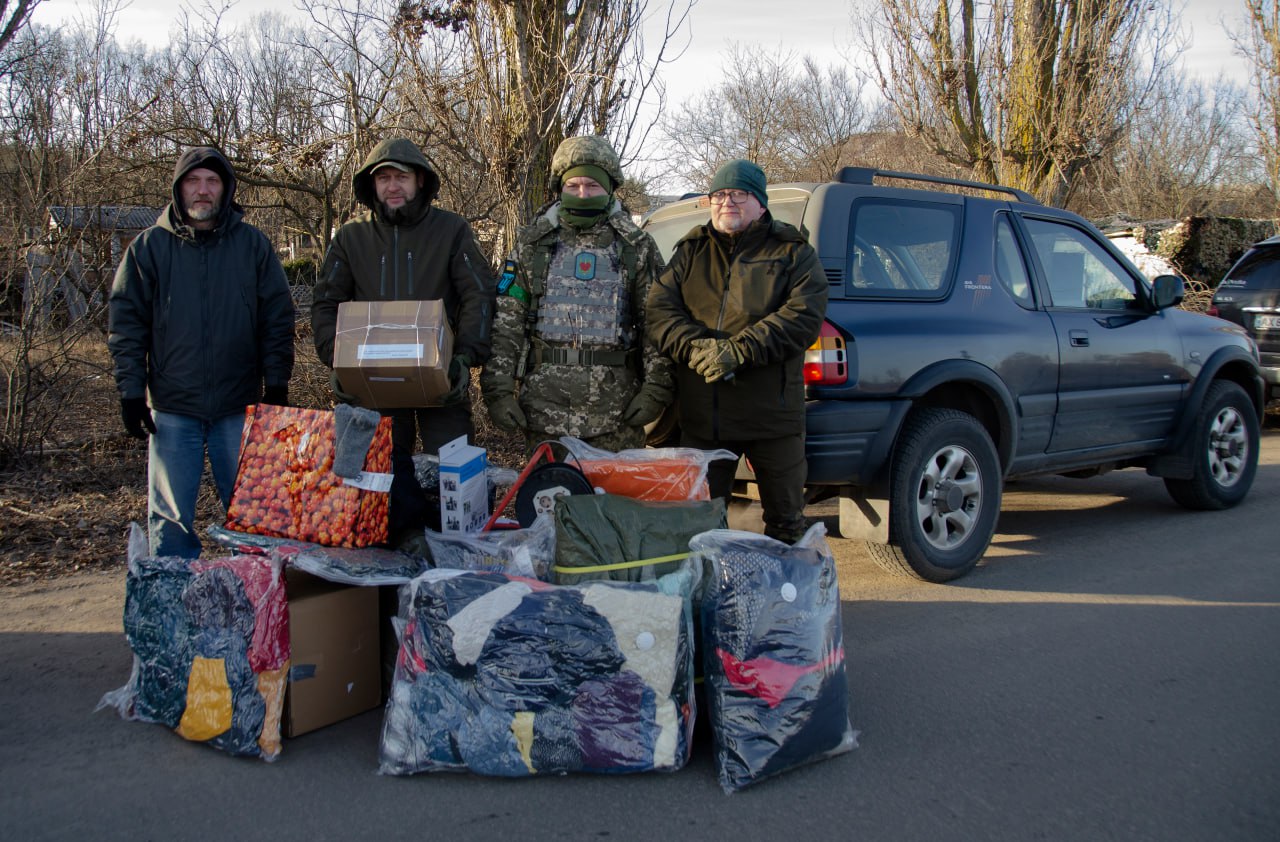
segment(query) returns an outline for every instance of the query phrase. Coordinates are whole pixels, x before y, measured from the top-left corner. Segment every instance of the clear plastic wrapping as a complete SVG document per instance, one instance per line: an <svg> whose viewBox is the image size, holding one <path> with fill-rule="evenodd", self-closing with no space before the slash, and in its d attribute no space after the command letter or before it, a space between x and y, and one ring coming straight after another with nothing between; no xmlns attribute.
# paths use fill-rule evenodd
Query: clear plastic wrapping
<svg viewBox="0 0 1280 842"><path fill-rule="evenodd" d="M694 718L691 593L697 578L692 561L675 573L649 584L595 582L580 586L560 586L499 573L434 569L402 590L399 655L380 742L380 773L400 775L429 771L464 771L509 777L581 772L618 773L678 770L688 761Z"/></svg>
<svg viewBox="0 0 1280 842"><path fill-rule="evenodd" d="M124 622L126 636L134 655L132 672L126 685L104 695L97 708L114 707L123 718L164 724L188 740L203 742L229 753L275 760L281 752L280 725L290 656L287 604L281 561L257 554L207 560L148 556L146 535L137 524L131 524Z"/></svg>
<svg viewBox="0 0 1280 842"><path fill-rule="evenodd" d="M550 570L555 554L555 526L549 515L539 515L527 529L501 530L471 534L444 534L428 529L425 536L436 568L497 572L549 581L551 576Z"/></svg>
<svg viewBox="0 0 1280 842"><path fill-rule="evenodd" d="M308 542L240 533L213 524L206 530L212 539L221 546L236 552L257 552L276 555L291 567L332 582L359 586L398 585L406 583L429 568L429 561L400 551L374 547L356 549L324 546Z"/></svg>
<svg viewBox="0 0 1280 842"><path fill-rule="evenodd" d="M825 539L825 527L819 522L794 547L755 533L716 529L693 538L690 549L708 568L700 603L702 659L718 777L723 790L731 792L795 767L851 750L857 742L848 715L849 698L845 667L839 593L834 560Z"/></svg>
<svg viewBox="0 0 1280 842"><path fill-rule="evenodd" d="M692 448L641 448L612 452L595 448L576 438L565 436L560 441L593 486L607 493L648 501L710 500L707 482L708 463L720 459L736 459L735 454L727 450L706 451Z"/></svg>

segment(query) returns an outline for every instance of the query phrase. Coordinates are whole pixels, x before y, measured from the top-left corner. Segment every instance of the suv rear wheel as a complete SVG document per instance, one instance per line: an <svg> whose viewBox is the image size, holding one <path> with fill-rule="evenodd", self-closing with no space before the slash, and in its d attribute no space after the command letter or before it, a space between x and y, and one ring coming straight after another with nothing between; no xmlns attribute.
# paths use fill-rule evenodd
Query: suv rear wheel
<svg viewBox="0 0 1280 842"><path fill-rule="evenodd" d="M1260 427L1254 405L1241 387L1233 382L1219 380L1210 387L1193 435L1192 450L1194 461L1193 476L1189 479L1165 478L1165 485L1172 498L1179 504L1192 510L1220 510L1236 505L1246 496L1253 482L1259 457Z"/></svg>
<svg viewBox="0 0 1280 842"><path fill-rule="evenodd" d="M889 544L868 544L871 557L886 570L939 583L959 578L969 572L982 557L993 535L1001 501L1001 475L996 450L987 432L974 417L953 409L927 408L916 411L906 422L892 467L889 509Z"/></svg>

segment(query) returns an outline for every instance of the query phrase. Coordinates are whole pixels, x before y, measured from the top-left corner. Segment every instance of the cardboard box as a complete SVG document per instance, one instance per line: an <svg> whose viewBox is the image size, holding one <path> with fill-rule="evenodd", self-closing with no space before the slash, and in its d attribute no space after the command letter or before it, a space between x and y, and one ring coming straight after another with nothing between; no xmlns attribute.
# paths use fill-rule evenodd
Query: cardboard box
<svg viewBox="0 0 1280 842"><path fill-rule="evenodd" d="M391 419L381 418L365 457L362 473L356 477L340 477L332 472L335 443L334 412L259 404L247 410L237 475L224 527L238 532L307 541L328 546L361 547L385 542L388 537L388 510L391 481Z"/></svg>
<svg viewBox="0 0 1280 842"><path fill-rule="evenodd" d="M464 435L444 445L439 450L439 473L442 533L477 533L489 518L488 504L487 457L485 448L469 445Z"/></svg>
<svg viewBox="0 0 1280 842"><path fill-rule="evenodd" d="M338 307L334 355L334 369L343 390L356 396L362 406L379 409L436 406L449 390L448 367L453 355L453 336L440 300L409 301L343 302Z"/></svg>
<svg viewBox="0 0 1280 842"><path fill-rule="evenodd" d="M335 584L296 570L287 570L286 577L292 657L285 702L284 723L286 736L294 737L377 707L381 701L380 645L378 616L378 588Z"/></svg>

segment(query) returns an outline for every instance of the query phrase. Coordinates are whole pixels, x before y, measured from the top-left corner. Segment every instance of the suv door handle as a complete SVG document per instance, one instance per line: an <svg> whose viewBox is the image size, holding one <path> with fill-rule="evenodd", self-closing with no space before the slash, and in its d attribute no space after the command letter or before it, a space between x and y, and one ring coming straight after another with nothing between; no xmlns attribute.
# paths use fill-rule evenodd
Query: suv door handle
<svg viewBox="0 0 1280 842"><path fill-rule="evenodd" d="M1072 347L1089 347L1089 342L1088 332L1081 330L1069 330L1069 342Z"/></svg>

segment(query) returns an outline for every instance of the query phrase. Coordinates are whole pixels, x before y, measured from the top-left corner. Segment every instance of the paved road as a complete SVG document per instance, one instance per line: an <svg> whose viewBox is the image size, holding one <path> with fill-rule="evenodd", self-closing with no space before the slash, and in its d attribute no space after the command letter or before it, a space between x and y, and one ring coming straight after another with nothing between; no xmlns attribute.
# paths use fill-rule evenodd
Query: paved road
<svg viewBox="0 0 1280 842"><path fill-rule="evenodd" d="M1280 468L1280 430L1266 433L1258 481L1246 504L1226 513L1188 514L1172 504L1159 481L1131 471L1086 481L1055 478L1017 483L1007 493L998 535L983 565L958 584L938 586L892 578L843 539L832 542L839 559L854 727L860 730L859 749L727 797L719 791L706 742L697 745L691 766L675 774L508 781L453 774L390 779L375 774L379 718L372 713L289 742L277 764L234 759L183 741L161 727L130 723L92 709L101 693L124 682L130 659L118 624L122 586L117 577L84 576L57 588L0 592L0 839L319 839L376 837L457 840L623 839L1118 840L1272 840L1280 838ZM88 632L65 632L69 617Z"/></svg>

